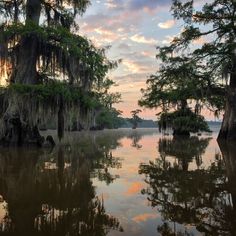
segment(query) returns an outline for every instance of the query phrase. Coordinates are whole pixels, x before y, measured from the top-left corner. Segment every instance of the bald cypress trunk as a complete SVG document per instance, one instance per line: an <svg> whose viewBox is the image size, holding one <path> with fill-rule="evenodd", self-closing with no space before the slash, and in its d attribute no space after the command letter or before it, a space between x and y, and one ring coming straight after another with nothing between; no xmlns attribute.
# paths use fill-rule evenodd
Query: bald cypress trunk
<svg viewBox="0 0 236 236"><path fill-rule="evenodd" d="M30 114L31 111L27 110L27 106L25 106L26 112L24 114L20 114L17 99L20 99L13 96L8 99L8 106L3 116L2 121L3 132L0 136L0 143L7 145L12 145L16 146L33 144L41 146L44 142L44 138L40 136L40 134L37 126L37 122L34 122L34 125L30 123L28 118L26 114ZM12 83L29 84L34 84L38 83L38 75L36 66L38 58L38 41L36 35L32 34L24 35L20 40L18 48L18 52L16 60L16 64L12 74L11 81ZM41 0L27 0L26 7L26 24L30 24L39 25L39 22L41 10Z"/></svg>
<svg viewBox="0 0 236 236"><path fill-rule="evenodd" d="M32 35L27 35L22 38L19 47L19 51L17 59L17 64L14 70L12 78L12 82L20 83L25 84L36 84L38 81L38 79L36 67L37 60L38 42L37 38L35 35L31 34ZM40 16L41 10L41 1L39 0L29 0L27 1L26 10L26 24L30 24L39 25Z"/></svg>
<svg viewBox="0 0 236 236"><path fill-rule="evenodd" d="M60 140L63 138L64 134L64 103L62 95L61 94L59 101L58 119L58 126L57 128L59 141Z"/></svg>
<svg viewBox="0 0 236 236"><path fill-rule="evenodd" d="M236 54L234 54L233 59L233 67L230 76L230 81L229 86L227 90L227 95L226 100L225 111L221 128L218 138L219 140L223 140L232 141L232 140L236 141Z"/></svg>
<svg viewBox="0 0 236 236"><path fill-rule="evenodd" d="M17 59L17 63L14 73L13 71L13 76L11 81L15 83L26 84L34 84L38 83L38 74L36 69L37 55L37 50L38 46L37 43L37 39L34 35L21 39L21 45L19 50L19 54Z"/></svg>

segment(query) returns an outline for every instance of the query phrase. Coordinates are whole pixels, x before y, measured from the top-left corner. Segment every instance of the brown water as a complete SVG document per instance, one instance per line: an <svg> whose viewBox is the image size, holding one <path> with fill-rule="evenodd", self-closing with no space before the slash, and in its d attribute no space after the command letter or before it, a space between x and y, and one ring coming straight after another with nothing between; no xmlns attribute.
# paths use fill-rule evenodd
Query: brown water
<svg viewBox="0 0 236 236"><path fill-rule="evenodd" d="M54 150L24 149L0 149L0 235L45 235L61 235L70 236L74 235L93 236L107 235L111 236L154 235L236 235L236 147L222 145L220 150L215 138L215 131L211 137L204 135L197 137L174 139L170 136L163 137L156 129L144 129L130 130L123 129L86 133L72 133L67 137L62 145L58 145Z"/></svg>

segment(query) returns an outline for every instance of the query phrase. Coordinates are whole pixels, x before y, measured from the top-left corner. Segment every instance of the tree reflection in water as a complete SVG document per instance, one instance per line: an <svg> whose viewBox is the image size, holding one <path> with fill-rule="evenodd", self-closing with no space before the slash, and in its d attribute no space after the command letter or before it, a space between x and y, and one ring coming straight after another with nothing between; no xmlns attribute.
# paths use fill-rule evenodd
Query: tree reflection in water
<svg viewBox="0 0 236 236"><path fill-rule="evenodd" d="M7 203L6 216L0 220L0 235L20 235L24 236L43 235L64 235L68 236L81 235L86 236L101 235L105 235L111 230L122 230L118 220L106 213L104 206L103 199L96 196L95 188L91 180L91 175L104 181L108 184L119 176L112 176L109 172L109 168L119 168L121 165L119 159L112 157L111 149L116 144L109 142L104 143L100 140L83 140L83 144L75 146L60 146L50 154L39 150L21 149L2 149L0 153L0 193L2 197Z"/></svg>
<svg viewBox="0 0 236 236"><path fill-rule="evenodd" d="M156 207L163 219L163 224L157 227L158 233L162 235L199 235L200 232L206 235L234 235L236 231L236 211L235 206L236 202L236 185L234 181L236 173L236 148L221 145L223 159L220 154L215 154L215 160L207 167L202 165L202 156L209 142L209 139L200 139L196 137L187 138L161 139L159 145L160 158L148 164L141 164L139 174L145 174L145 180L148 185L148 188L142 190L142 194L145 194L150 202L152 207ZM189 163L196 164L195 168L189 168Z"/></svg>
<svg viewBox="0 0 236 236"><path fill-rule="evenodd" d="M138 148L136 149L141 149L142 147L142 145L138 143L141 141L141 140L143 136L143 135L135 130L129 135L128 134L128 138L132 140L132 142L131 147Z"/></svg>

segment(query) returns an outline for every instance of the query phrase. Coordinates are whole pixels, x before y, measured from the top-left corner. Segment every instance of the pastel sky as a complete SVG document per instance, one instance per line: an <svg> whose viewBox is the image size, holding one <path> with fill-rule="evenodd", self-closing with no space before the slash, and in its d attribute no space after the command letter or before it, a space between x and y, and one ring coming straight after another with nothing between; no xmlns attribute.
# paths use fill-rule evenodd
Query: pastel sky
<svg viewBox="0 0 236 236"><path fill-rule="evenodd" d="M80 34L87 36L90 39L98 46L112 46L107 52L108 58L113 60L122 59L122 62L116 70L111 72L109 76L112 79L118 84L113 90L121 93L123 102L115 106L122 111L124 117L130 117L130 111L138 108L137 100L141 98L140 89L146 87L145 83L148 77L156 72L158 68L158 64L155 57L156 53L156 47L168 44L173 37L180 33L183 26L183 22L178 22L174 20L170 12L171 0L91 0L92 3L82 18L78 19L80 27ZM140 117L156 119L157 110L151 110L145 109ZM202 0L196 0L196 4L202 3ZM194 43L203 43L200 40Z"/></svg>

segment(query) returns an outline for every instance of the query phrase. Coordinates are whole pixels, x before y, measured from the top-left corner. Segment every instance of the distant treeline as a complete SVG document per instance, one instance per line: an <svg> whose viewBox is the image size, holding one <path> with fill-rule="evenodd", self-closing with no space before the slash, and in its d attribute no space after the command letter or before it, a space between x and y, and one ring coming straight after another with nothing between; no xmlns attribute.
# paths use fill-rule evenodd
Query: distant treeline
<svg viewBox="0 0 236 236"><path fill-rule="evenodd" d="M138 128L157 128L158 126L157 122L152 120L148 120L142 119L138 124ZM123 118L123 125L122 123L121 128L132 128L133 125L132 124L129 118Z"/></svg>
<svg viewBox="0 0 236 236"><path fill-rule="evenodd" d="M151 120L152 119L148 120L142 119L142 121L138 124L138 128L157 128L158 126L158 125L157 121ZM122 128L132 128L132 123L131 123L129 118L123 118L123 124L119 127ZM207 121L208 124L210 128L213 126L220 126L221 124L221 122L219 121Z"/></svg>

